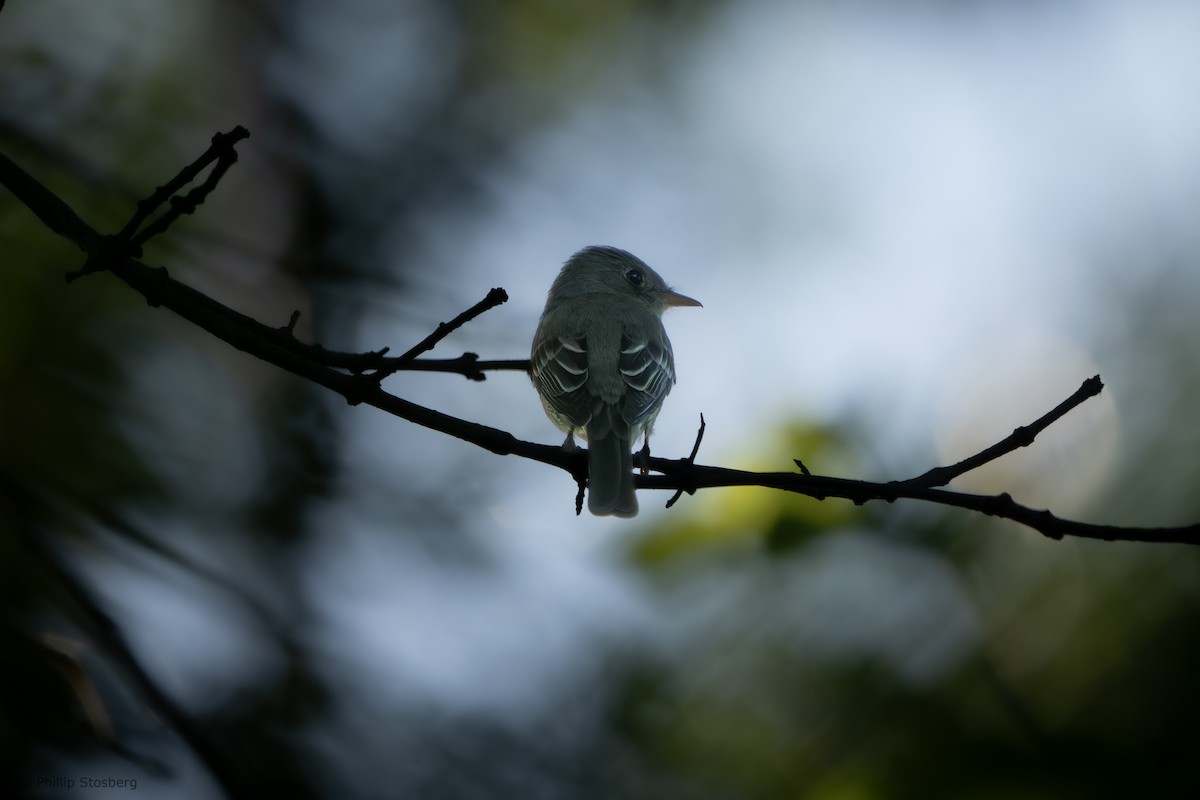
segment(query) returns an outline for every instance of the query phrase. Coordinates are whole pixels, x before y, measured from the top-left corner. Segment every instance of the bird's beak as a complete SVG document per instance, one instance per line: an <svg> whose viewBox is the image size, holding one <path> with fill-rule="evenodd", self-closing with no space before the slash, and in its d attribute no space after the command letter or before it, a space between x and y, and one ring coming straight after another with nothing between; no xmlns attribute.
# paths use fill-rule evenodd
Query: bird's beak
<svg viewBox="0 0 1200 800"><path fill-rule="evenodd" d="M662 294L662 299L666 306L671 307L703 307L700 302L690 297L668 290Z"/></svg>

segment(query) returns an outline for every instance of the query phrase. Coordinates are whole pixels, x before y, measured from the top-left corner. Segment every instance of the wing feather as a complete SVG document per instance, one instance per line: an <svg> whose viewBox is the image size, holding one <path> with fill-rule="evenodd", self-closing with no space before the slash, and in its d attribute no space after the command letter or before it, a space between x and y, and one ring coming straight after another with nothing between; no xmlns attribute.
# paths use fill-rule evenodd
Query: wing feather
<svg viewBox="0 0 1200 800"><path fill-rule="evenodd" d="M635 341L623 336L618 366L626 385L626 392L621 404L621 415L631 426L640 426L652 422L675 381L673 354L669 341L663 336L646 341Z"/></svg>
<svg viewBox="0 0 1200 800"><path fill-rule="evenodd" d="M585 338L553 337L539 341L532 354L532 373L544 403L563 429L576 429L585 427L593 413L593 402L585 387L588 377L587 347Z"/></svg>

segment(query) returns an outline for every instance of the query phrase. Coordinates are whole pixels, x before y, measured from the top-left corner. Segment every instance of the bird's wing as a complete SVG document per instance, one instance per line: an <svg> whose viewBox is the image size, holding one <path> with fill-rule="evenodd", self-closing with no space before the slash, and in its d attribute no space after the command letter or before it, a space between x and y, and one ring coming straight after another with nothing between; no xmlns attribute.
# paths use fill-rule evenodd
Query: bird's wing
<svg viewBox="0 0 1200 800"><path fill-rule="evenodd" d="M532 373L544 402L565 420L577 428L586 425L593 413L594 400L584 388L588 375L587 350L586 340L581 337L552 337L538 341L532 355Z"/></svg>
<svg viewBox="0 0 1200 800"><path fill-rule="evenodd" d="M651 422L675 381L675 373L671 345L665 335L645 340L635 340L623 336L618 365L627 390L621 404L621 416L633 427Z"/></svg>

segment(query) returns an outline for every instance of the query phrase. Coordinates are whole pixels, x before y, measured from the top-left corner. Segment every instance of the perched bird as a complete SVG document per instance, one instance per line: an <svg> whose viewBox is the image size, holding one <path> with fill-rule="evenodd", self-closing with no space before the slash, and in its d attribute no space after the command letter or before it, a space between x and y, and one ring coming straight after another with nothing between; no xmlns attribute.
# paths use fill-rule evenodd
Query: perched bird
<svg viewBox="0 0 1200 800"><path fill-rule="evenodd" d="M673 352L661 320L662 313L671 306L701 306L698 301L672 291L655 271L631 253L608 246L590 246L576 253L565 263L550 289L532 345L532 379L549 419L567 434L563 449L573 450L576 434L588 442L588 508L592 514L634 517L638 509L633 483L631 445L642 434L648 437L654 421L675 380Z"/></svg>

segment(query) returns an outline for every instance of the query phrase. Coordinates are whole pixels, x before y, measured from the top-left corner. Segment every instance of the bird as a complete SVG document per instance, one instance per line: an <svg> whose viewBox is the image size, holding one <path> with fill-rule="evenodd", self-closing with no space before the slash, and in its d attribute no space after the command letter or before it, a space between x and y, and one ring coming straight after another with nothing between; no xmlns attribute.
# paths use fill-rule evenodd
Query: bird
<svg viewBox="0 0 1200 800"><path fill-rule="evenodd" d="M576 449L574 436L588 441L588 509L594 515L632 518L639 511L633 484L632 443L644 435L646 453L652 426L676 379L672 347L660 317L670 307L701 307L701 302L672 290L654 270L632 253L612 246L583 247L565 262L551 287L531 345L531 377L548 418L567 435L562 447L570 452Z"/></svg>

